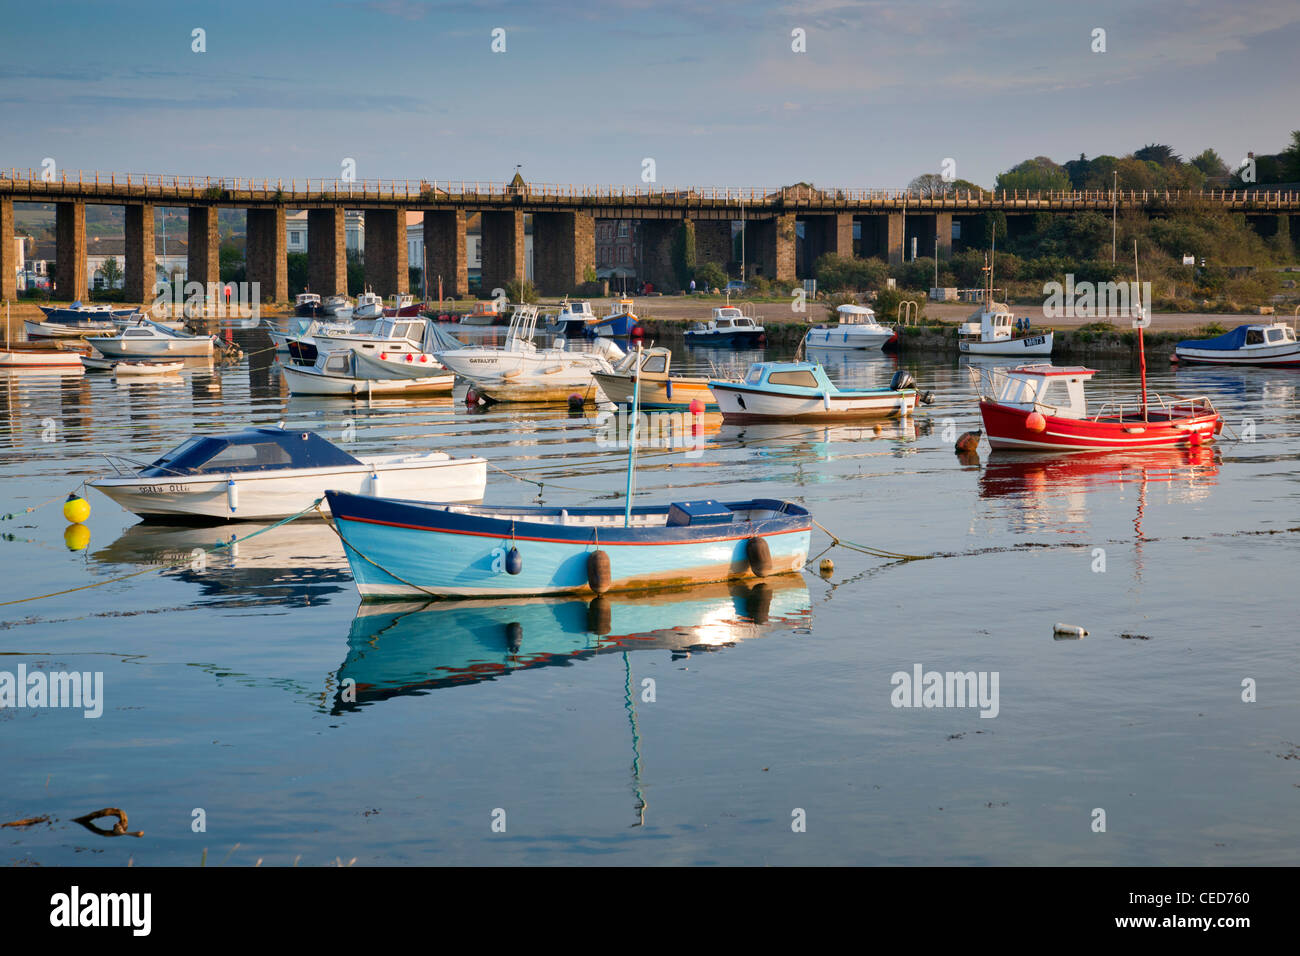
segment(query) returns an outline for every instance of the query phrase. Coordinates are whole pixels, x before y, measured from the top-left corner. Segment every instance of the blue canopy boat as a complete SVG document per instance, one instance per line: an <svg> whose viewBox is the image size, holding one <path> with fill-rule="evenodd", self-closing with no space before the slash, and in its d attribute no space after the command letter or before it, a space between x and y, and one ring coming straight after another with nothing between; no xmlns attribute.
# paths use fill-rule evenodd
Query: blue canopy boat
<svg viewBox="0 0 1300 956"><path fill-rule="evenodd" d="M1282 322L1265 324L1244 324L1222 335L1208 339L1179 341L1175 350L1175 361L1204 364L1237 364L1283 366L1300 366L1300 344L1292 327Z"/></svg>
<svg viewBox="0 0 1300 956"><path fill-rule="evenodd" d="M705 499L651 507L497 507L423 503L328 491L326 496L362 598L425 597L495 597L515 595L587 594L696 584L799 571L807 560L812 518L806 509L786 501L763 499L725 503Z"/></svg>

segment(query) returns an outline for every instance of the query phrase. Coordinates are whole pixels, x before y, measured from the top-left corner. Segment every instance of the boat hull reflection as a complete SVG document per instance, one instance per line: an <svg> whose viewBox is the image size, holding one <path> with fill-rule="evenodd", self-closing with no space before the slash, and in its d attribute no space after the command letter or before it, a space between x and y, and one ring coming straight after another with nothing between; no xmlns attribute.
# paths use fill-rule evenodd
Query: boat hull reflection
<svg viewBox="0 0 1300 956"><path fill-rule="evenodd" d="M609 595L593 599L555 598L362 604L349 633L347 654L333 689L335 714L391 698L495 679L518 671L571 663L606 653L663 648L676 654L718 650L772 631L807 626L811 618L810 594L800 578L791 577L753 584L709 585L670 592L630 595Z"/></svg>

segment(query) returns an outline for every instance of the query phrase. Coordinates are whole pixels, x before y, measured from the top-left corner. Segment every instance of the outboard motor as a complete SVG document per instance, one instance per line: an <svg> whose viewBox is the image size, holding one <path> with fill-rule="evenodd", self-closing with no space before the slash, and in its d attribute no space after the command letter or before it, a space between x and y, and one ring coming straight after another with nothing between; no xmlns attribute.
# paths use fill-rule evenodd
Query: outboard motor
<svg viewBox="0 0 1300 956"><path fill-rule="evenodd" d="M915 381L912 375L905 370L900 369L896 371L891 379L890 387L894 390L901 390L911 388L915 386Z"/></svg>

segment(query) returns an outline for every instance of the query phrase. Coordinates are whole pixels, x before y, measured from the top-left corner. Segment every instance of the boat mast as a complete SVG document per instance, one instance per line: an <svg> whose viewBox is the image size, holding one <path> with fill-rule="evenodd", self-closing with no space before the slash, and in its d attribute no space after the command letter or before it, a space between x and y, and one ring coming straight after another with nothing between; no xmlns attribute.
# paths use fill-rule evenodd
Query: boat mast
<svg viewBox="0 0 1300 956"><path fill-rule="evenodd" d="M625 492L626 497L625 510L625 528L630 527L630 518L633 492L639 399L640 377L643 346L638 343L634 367L635 373L633 399L631 409L631 422L629 432L629 451Z"/></svg>
<svg viewBox="0 0 1300 956"><path fill-rule="evenodd" d="M1140 304L1139 308L1140 312L1138 326L1139 352L1141 385L1141 396L1143 420L1149 421L1148 414L1146 377L1146 367L1144 345L1144 321L1146 317L1145 309L1149 306L1140 302L1141 292L1140 273L1138 263L1137 241L1135 237L1134 243L1135 277L1135 291L1138 295Z"/></svg>

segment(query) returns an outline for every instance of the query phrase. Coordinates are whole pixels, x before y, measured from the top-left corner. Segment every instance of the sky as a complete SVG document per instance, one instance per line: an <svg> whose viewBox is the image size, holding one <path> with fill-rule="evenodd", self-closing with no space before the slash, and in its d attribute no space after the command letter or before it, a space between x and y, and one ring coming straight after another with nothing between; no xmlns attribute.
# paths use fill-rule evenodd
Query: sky
<svg viewBox="0 0 1300 956"><path fill-rule="evenodd" d="M1297 128L1295 51L1300 50L1300 4L1293 0L1096 0L1090 3L1006 0L816 0L807 4L763 0L539 0L535 2L386 0L69 3L0 1L0 167L84 170L276 179L338 177L351 159L357 178L507 181L519 164L530 183L637 185L650 168L657 186L777 186L806 180L821 187L896 188L952 158L956 176L990 187L998 173L1032 156L1122 155L1151 142L1170 144L1186 159L1212 146L1232 165L1248 153L1278 152ZM1104 30L1105 52L1094 52L1096 29Z"/></svg>

